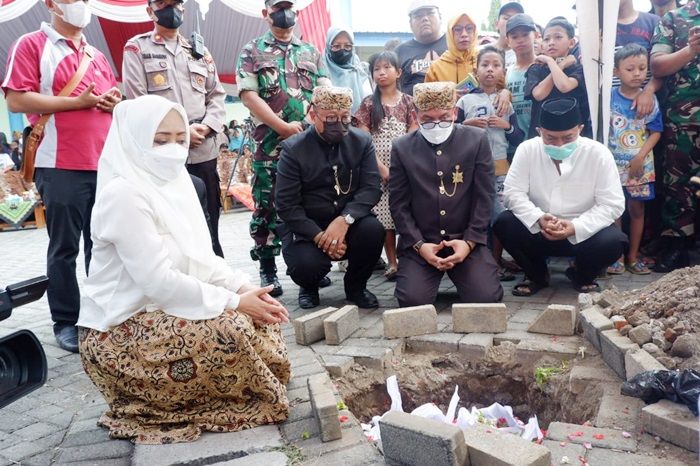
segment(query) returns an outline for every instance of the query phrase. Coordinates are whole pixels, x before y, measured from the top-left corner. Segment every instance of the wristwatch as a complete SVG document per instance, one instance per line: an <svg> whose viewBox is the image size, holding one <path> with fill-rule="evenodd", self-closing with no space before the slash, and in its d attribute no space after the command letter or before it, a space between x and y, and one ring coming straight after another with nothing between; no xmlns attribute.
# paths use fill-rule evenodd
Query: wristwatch
<svg viewBox="0 0 700 466"><path fill-rule="evenodd" d="M413 245L413 249L418 253L419 253L422 246L422 245L426 243L422 240L420 240Z"/></svg>
<svg viewBox="0 0 700 466"><path fill-rule="evenodd" d="M355 218L350 214L346 214L343 218L348 225L352 225L355 221Z"/></svg>

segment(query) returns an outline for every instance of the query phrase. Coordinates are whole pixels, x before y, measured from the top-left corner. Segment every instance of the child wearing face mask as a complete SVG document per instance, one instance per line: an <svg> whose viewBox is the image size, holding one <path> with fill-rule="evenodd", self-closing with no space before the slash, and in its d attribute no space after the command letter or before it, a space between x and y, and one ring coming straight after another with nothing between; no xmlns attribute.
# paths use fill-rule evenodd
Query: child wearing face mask
<svg viewBox="0 0 700 466"><path fill-rule="evenodd" d="M541 46L544 53L535 57L535 62L527 71L525 87L525 98L532 100L531 123L527 133L528 139L537 136L537 123L540 117L541 106L543 102L549 99L565 97L575 98L579 104L584 123L584 128L581 136L592 138L592 133L583 68L572 52L576 44L574 26L562 18L555 18L546 25Z"/></svg>
<svg viewBox="0 0 700 466"><path fill-rule="evenodd" d="M417 124L412 113L413 104L410 96L401 92L398 87L398 82L401 72L398 56L394 52L387 51L374 55L370 60L370 68L375 86L374 94L365 98L355 116L357 126L371 134L376 153L378 167L382 181L382 196L373 211L386 230L384 250L387 256L388 266L384 276L389 280L393 280L398 270L395 228L389 208L388 184L392 142L397 138L416 129Z"/></svg>
<svg viewBox="0 0 700 466"><path fill-rule="evenodd" d="M503 53L498 49L492 46L486 46L478 53L476 73L480 86L461 98L457 103L458 114L456 122L466 125L486 129L494 163L496 188L496 194L493 211L492 222L505 210L502 197L505 178L509 167L507 152L509 144L513 146L519 145L524 140L524 135L518 126L515 113L511 104L503 119L498 116L494 106L494 102L498 95L498 85L505 80L505 59ZM501 281L509 281L515 278L502 264L501 256L503 249L497 238L492 237L493 255L500 267L499 274Z"/></svg>
<svg viewBox="0 0 700 466"><path fill-rule="evenodd" d="M372 93L372 89L368 75L354 49L354 35L352 31L346 28L331 27L327 33L327 40L324 60L329 73L329 78L334 86L350 88L353 92L353 105L351 111L356 112L363 99Z"/></svg>

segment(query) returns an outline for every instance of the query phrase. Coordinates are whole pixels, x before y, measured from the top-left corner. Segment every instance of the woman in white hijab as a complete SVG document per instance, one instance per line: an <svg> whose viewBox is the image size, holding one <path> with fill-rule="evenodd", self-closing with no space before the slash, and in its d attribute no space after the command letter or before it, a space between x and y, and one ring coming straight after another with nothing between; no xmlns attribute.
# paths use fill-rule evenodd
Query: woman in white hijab
<svg viewBox="0 0 700 466"><path fill-rule="evenodd" d="M98 167L97 193L91 222L93 246L90 273L84 284L80 316L80 355L87 374L105 396L110 408L99 421L115 438L129 438L138 443L167 443L196 440L203 431L234 431L287 419L288 405L285 386L290 376L290 366L279 323L289 321L286 309L267 294L272 288L254 288L240 271L233 271L213 252L205 219L190 178L185 169L189 139L183 107L152 94L118 104Z"/></svg>

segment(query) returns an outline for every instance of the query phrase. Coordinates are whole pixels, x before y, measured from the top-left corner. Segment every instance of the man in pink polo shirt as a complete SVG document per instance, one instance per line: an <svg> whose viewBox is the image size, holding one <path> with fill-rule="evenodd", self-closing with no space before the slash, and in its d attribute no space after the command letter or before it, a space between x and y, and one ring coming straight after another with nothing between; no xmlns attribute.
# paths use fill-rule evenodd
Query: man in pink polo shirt
<svg viewBox="0 0 700 466"><path fill-rule="evenodd" d="M56 339L61 348L78 353L77 321L80 307L80 294L75 270L81 234L84 241L85 268L87 272L91 255L90 220L95 194L97 165L111 122L113 108L121 99L112 70L104 55L87 44L81 30L89 23L91 16L86 0L43 0L51 14L51 24L42 23L40 29L20 37L12 47L8 56L7 73L0 86L5 94L9 111L26 113L32 125L37 122L41 114L53 114L45 126L43 137L36 153L36 184L46 208L46 218L49 243L47 255L48 297ZM75 74L84 54L93 50L93 59L81 81L69 97L57 96Z"/></svg>

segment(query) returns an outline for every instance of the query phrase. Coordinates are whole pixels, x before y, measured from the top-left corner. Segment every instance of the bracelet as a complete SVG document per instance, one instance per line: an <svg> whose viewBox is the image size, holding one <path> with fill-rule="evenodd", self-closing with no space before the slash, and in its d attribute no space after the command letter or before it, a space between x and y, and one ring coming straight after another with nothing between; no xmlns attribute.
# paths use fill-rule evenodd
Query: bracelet
<svg viewBox="0 0 700 466"><path fill-rule="evenodd" d="M473 251L474 247L467 241L465 241L466 245L469 247L469 251L468 254L471 254Z"/></svg>

